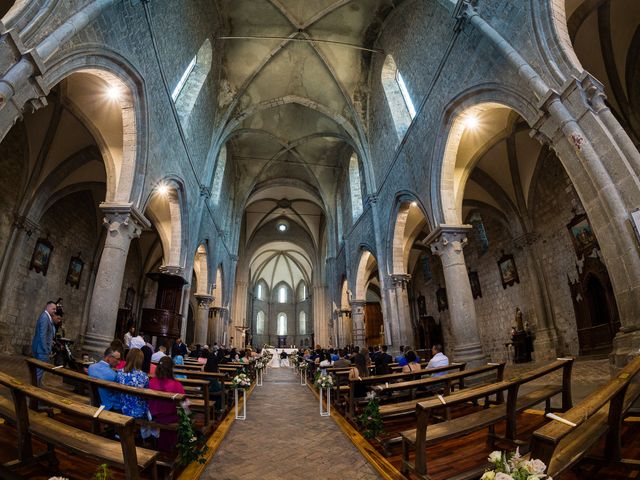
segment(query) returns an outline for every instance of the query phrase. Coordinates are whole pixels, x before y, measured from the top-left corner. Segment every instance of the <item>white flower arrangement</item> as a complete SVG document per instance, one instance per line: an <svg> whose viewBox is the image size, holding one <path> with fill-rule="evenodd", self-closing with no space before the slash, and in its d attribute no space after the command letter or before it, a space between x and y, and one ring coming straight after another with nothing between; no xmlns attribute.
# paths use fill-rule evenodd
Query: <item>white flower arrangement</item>
<svg viewBox="0 0 640 480"><path fill-rule="evenodd" d="M258 358L255 362L255 368L256 370L260 370L264 369L267 365L268 361L266 359Z"/></svg>
<svg viewBox="0 0 640 480"><path fill-rule="evenodd" d="M251 383L250 378L246 375L247 374L241 373L233 377L232 381L232 385L231 385L233 389L241 389L245 390L249 388Z"/></svg>
<svg viewBox="0 0 640 480"><path fill-rule="evenodd" d="M298 366L298 369L301 370L306 370L308 367L309 366L307 362L305 361L301 361Z"/></svg>
<svg viewBox="0 0 640 480"><path fill-rule="evenodd" d="M323 389L332 387L334 383L333 378L331 375L320 375L315 382L318 387Z"/></svg>
<svg viewBox="0 0 640 480"><path fill-rule="evenodd" d="M498 451L493 452L488 456L488 461L493 464L493 468L485 472L480 480L553 480L551 477L545 474L546 466L541 460L535 459L524 459L520 454L517 448L515 453L510 453Z"/></svg>

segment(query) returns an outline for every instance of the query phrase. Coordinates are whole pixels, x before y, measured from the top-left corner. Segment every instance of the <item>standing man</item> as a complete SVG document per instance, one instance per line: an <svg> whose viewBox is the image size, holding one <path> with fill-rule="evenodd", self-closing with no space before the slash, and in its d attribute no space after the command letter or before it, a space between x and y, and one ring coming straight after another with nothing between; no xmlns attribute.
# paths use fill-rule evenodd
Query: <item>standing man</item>
<svg viewBox="0 0 640 480"><path fill-rule="evenodd" d="M34 335L31 346L33 357L44 362L49 362L52 349L52 345L55 335L55 327L53 317L57 308L56 302L50 300L46 305L45 309L38 318ZM36 370L37 385L41 387L44 372L41 368Z"/></svg>

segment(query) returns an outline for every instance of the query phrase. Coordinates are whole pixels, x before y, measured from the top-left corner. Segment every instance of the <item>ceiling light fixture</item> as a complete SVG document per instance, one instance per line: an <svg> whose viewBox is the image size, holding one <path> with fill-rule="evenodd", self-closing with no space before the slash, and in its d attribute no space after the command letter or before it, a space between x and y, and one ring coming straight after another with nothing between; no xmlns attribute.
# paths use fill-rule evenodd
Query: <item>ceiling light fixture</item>
<svg viewBox="0 0 640 480"><path fill-rule="evenodd" d="M278 220L276 224L276 228L278 231L278 232L282 233L286 232L289 228L289 224L286 220L282 219L280 220Z"/></svg>
<svg viewBox="0 0 640 480"><path fill-rule="evenodd" d="M156 188L156 193L164 197L165 195L166 197L169 192L169 186L163 183L160 183Z"/></svg>
<svg viewBox="0 0 640 480"><path fill-rule="evenodd" d="M106 95L108 99L114 101L118 101L120 98L121 94L120 89L116 86L109 86L106 91Z"/></svg>
<svg viewBox="0 0 640 480"><path fill-rule="evenodd" d="M411 207L415 207L417 206L417 202L416 201L412 201L414 202L411 202Z"/></svg>
<svg viewBox="0 0 640 480"><path fill-rule="evenodd" d="M464 118L463 123L465 128L472 130L476 129L479 125L479 121L478 117L474 114L469 114Z"/></svg>

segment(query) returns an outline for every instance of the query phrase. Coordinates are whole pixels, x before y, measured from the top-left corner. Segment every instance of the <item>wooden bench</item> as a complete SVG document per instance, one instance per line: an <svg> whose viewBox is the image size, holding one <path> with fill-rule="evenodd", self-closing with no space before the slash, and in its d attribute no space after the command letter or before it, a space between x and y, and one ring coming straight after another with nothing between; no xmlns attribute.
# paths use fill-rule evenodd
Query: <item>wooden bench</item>
<svg viewBox="0 0 640 480"><path fill-rule="evenodd" d="M639 460L629 460L621 458L621 433L622 423L625 413L640 396L640 384L631 382L640 371L640 357L636 357L611 380L607 384L590 395L574 407L563 414L562 418L574 423L575 427L556 421L552 421L535 431L531 440L531 458L540 459L548 466L547 473L555 477L574 465L580 459L597 443L602 436L606 434L604 458L605 463L625 463L640 467Z"/></svg>
<svg viewBox="0 0 640 480"><path fill-rule="evenodd" d="M89 405L80 404L37 387L28 385L4 373L0 373L0 384L6 387L10 390L13 401L0 396L0 416L16 427L18 439L18 460L12 463L13 468L38 462L41 458L33 456L32 438L36 437L49 445L49 451L45 456L50 458L55 454L53 446L123 469L127 480L139 480L141 471L148 470L153 479L157 479L157 463L158 452L135 446L135 423L133 418L104 410L96 417L97 408ZM67 414L114 428L120 438L119 442L74 427L29 409L27 405L27 398L38 400Z"/></svg>
<svg viewBox="0 0 640 480"><path fill-rule="evenodd" d="M174 370L174 374L185 375L188 379L205 381L209 383L211 379L216 379L222 384L222 389L218 392L213 392L209 391L209 398L210 402L220 396L222 404L226 406L227 409L231 407L228 403L233 400L233 395L227 395L227 391L230 386L230 382L227 373L221 372L217 373L193 370L185 370L176 368Z"/></svg>
<svg viewBox="0 0 640 480"><path fill-rule="evenodd" d="M416 405L416 428L402 432L402 473L413 471L419 478L428 478L426 447L450 439L457 438L488 427L489 433L488 441L492 447L496 437L494 430L496 424L506 420L506 439L515 443L517 413L545 401L547 409L551 409L549 399L558 394L562 394L564 410L571 408L570 378L573 359L560 359L550 364L539 368L508 381L499 382L471 389L465 389L446 397L444 405L439 398L427 400ZM486 403L483 409L445 422L432 424L431 420L437 411L444 407L449 408L465 406L470 402L474 402L493 395L499 396L507 390L507 402L491 408ZM559 370L563 370L563 382L561 386L544 385L524 395L518 395L520 387ZM416 450L415 463L410 462L409 453L412 448Z"/></svg>
<svg viewBox="0 0 640 480"><path fill-rule="evenodd" d="M372 376L349 381L349 391L348 416L353 419L355 417L356 403L359 401L364 401L365 397L355 397L355 391L357 386L363 386L366 388L379 384L391 383L421 378L426 376L430 376L435 373L446 372L454 370L464 371L467 363L451 363L450 365L426 370L422 369L418 371Z"/></svg>

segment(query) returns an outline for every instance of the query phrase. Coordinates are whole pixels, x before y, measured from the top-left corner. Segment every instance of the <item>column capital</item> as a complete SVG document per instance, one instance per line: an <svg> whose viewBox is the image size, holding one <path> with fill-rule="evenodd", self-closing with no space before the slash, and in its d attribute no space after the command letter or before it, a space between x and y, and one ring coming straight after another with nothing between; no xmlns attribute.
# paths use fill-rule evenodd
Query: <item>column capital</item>
<svg viewBox="0 0 640 480"><path fill-rule="evenodd" d="M351 307L352 307L351 311L354 312L358 313L363 309L366 304L366 300L352 300L351 303Z"/></svg>
<svg viewBox="0 0 640 480"><path fill-rule="evenodd" d="M402 273L395 273L390 275L392 283L395 288L400 287L405 290L412 277L410 274Z"/></svg>
<svg viewBox="0 0 640 480"><path fill-rule="evenodd" d="M213 301L214 300L212 296L205 294L195 294L194 296L196 299L198 303L198 308L201 309L209 309L210 305Z"/></svg>
<svg viewBox="0 0 640 480"><path fill-rule="evenodd" d="M468 241L467 236L468 232L474 228L470 225L450 225L440 224L437 228L432 231L423 242L430 247L433 254L441 256L446 251L452 250L459 254Z"/></svg>
<svg viewBox="0 0 640 480"><path fill-rule="evenodd" d="M163 265L159 267L159 271L162 273L166 274L180 277L186 280L184 268L179 266L171 265Z"/></svg>
<svg viewBox="0 0 640 480"><path fill-rule="evenodd" d="M119 233L124 235L128 235L131 239L139 236L143 230L149 229L151 225L150 221L131 203L121 204L102 202L99 207L103 212L105 216L102 223L107 227L110 233L115 234Z"/></svg>

